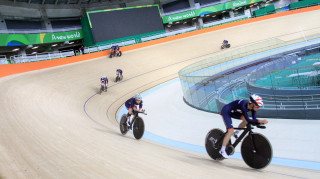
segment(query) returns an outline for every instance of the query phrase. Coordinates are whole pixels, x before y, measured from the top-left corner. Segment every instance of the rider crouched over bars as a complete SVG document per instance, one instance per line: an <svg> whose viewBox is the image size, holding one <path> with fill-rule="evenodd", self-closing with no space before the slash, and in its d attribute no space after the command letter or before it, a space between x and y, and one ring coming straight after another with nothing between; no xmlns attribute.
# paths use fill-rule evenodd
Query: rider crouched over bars
<svg viewBox="0 0 320 179"><path fill-rule="evenodd" d="M261 97L255 94L254 94L250 96L250 100L236 100L224 106L221 111L221 114L223 118L224 123L227 129L227 132L223 140L222 147L220 151L219 152L225 159L229 158L227 153L226 152L226 147L232 135L236 138L238 138L239 131L238 130L234 131L231 118L240 119L243 121L239 124L238 128L245 128L248 122L253 123L261 123L266 124L269 122L266 120L258 120L256 117L256 110L257 112L262 105L263 107L263 101ZM249 113L247 112L251 111L252 117L252 119L250 119L247 113Z"/></svg>
<svg viewBox="0 0 320 179"><path fill-rule="evenodd" d="M103 86L104 84L104 92L107 88L108 84L108 80L107 76L101 76L100 81Z"/></svg>
<svg viewBox="0 0 320 179"><path fill-rule="evenodd" d="M144 112L144 109L142 109L143 104L142 97L138 92L135 96L129 99L125 102L125 105L128 111L127 117L127 121L126 121L128 126L130 126L131 125L130 118L133 113L135 116L135 113L140 112ZM136 105L139 105L139 109L136 108ZM132 122L132 119L131 120Z"/></svg>

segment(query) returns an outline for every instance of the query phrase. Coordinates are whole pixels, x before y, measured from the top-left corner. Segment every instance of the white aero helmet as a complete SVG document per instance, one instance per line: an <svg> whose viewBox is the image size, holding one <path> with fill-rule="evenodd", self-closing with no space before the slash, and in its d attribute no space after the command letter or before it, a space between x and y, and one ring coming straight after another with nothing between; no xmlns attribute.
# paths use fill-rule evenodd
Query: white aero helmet
<svg viewBox="0 0 320 179"><path fill-rule="evenodd" d="M259 96L255 94L252 94L250 97L250 102L257 106L261 106L259 107L263 106L263 99Z"/></svg>
<svg viewBox="0 0 320 179"><path fill-rule="evenodd" d="M136 100L140 100L141 101L142 100L142 96L138 93L134 95L134 99Z"/></svg>

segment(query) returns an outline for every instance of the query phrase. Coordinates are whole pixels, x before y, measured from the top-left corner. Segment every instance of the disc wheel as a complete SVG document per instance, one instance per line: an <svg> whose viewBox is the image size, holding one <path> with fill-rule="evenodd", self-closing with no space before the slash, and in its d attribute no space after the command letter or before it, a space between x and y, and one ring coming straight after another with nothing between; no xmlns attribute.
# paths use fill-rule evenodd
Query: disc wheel
<svg viewBox="0 0 320 179"><path fill-rule="evenodd" d="M128 127L126 123L127 118L126 114L123 114L120 121L120 130L121 134L125 135L128 131Z"/></svg>
<svg viewBox="0 0 320 179"><path fill-rule="evenodd" d="M118 76L117 75L115 82L116 82L120 81L120 77Z"/></svg>
<svg viewBox="0 0 320 179"><path fill-rule="evenodd" d="M139 117L137 117L134 122L133 127L133 133L135 138L139 140L140 139L141 139L144 133L145 128L143 119Z"/></svg>
<svg viewBox="0 0 320 179"><path fill-rule="evenodd" d="M208 154L212 159L217 160L222 160L224 159L219 152L222 146L222 141L224 140L220 140L220 141L221 142L217 143L219 139L224 137L224 133L221 129L217 129L217 128L215 129L211 129L213 130L209 131L206 137L205 143L205 147Z"/></svg>
<svg viewBox="0 0 320 179"><path fill-rule="evenodd" d="M99 94L101 95L104 89L103 85L101 85L100 88Z"/></svg>
<svg viewBox="0 0 320 179"><path fill-rule="evenodd" d="M246 164L251 167L257 169L261 169L269 165L272 159L272 147L270 143L266 137L261 134L257 133L254 133L250 136L249 134L243 141L241 147L241 154ZM254 151L254 147L255 145L255 149Z"/></svg>

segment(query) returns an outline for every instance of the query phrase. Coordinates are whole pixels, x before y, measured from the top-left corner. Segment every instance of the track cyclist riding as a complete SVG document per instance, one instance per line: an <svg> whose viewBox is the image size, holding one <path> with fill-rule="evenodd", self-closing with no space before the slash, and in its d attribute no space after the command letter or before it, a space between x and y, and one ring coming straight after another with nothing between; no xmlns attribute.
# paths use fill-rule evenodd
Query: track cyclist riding
<svg viewBox="0 0 320 179"><path fill-rule="evenodd" d="M221 49L230 48L231 45L228 43L228 40L223 40L223 42L221 48Z"/></svg>
<svg viewBox="0 0 320 179"><path fill-rule="evenodd" d="M142 112L142 113L146 110L142 109L143 104L142 97L138 92L135 96L129 99L125 102L125 105L128 111L127 116L127 120L126 122L129 127L131 123L130 120L131 115L136 113L138 112ZM139 105L139 109L136 108L137 105Z"/></svg>
<svg viewBox="0 0 320 179"><path fill-rule="evenodd" d="M116 75L120 77L119 81L121 81L123 78L123 74L122 76L123 71L121 69L117 69L116 71ZM117 80L116 79L116 81L117 81Z"/></svg>
<svg viewBox="0 0 320 179"><path fill-rule="evenodd" d="M107 88L108 82L108 78L105 76L101 76L100 81L102 86L103 84L104 88L104 92Z"/></svg>
<svg viewBox="0 0 320 179"><path fill-rule="evenodd" d="M254 94L250 96L250 100L236 100L226 105L222 108L221 114L223 118L223 120L227 129L227 132L223 140L222 147L220 151L219 152L225 159L229 158L227 153L226 152L226 147L229 142L232 135L236 138L238 137L239 131L234 131L234 127L233 127L231 118L240 119L243 121L239 124L238 128L242 128L246 127L247 123L261 123L266 124L269 122L266 120L258 120L256 117L256 110L257 112L262 105L263 107L263 101L261 97L255 94ZM252 117L252 119L250 119L247 113L249 113L247 112L251 111Z"/></svg>

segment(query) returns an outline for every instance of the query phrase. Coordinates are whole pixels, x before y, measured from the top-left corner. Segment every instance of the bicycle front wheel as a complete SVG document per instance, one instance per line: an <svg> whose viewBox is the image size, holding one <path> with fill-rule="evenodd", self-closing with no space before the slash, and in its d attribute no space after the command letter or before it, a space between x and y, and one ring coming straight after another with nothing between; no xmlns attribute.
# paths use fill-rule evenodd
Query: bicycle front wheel
<svg viewBox="0 0 320 179"><path fill-rule="evenodd" d="M257 133L253 133L250 135L246 136L242 143L241 148L241 154L246 164L251 167L257 169L261 169L269 165L272 159L272 147L270 143L266 137L261 134Z"/></svg>
<svg viewBox="0 0 320 179"><path fill-rule="evenodd" d="M143 119L139 117L137 117L134 122L133 127L133 133L135 138L139 140L140 139L141 139L144 133L145 128Z"/></svg>

